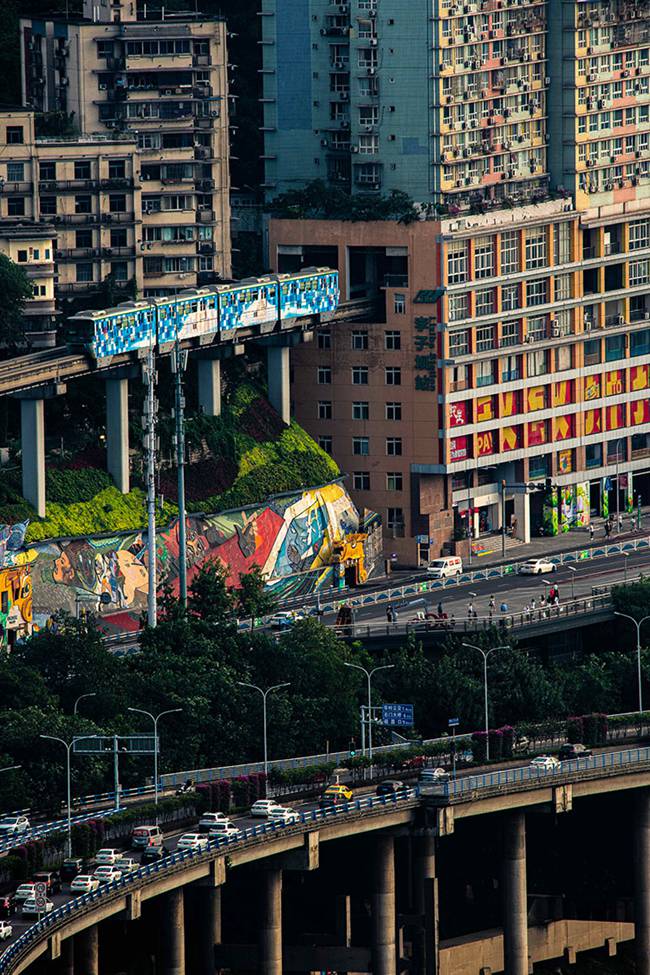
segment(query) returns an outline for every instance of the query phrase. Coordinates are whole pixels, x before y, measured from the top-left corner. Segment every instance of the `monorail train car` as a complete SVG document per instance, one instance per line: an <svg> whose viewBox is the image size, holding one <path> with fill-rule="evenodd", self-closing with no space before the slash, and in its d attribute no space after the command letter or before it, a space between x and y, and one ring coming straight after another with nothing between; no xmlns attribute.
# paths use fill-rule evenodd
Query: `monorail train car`
<svg viewBox="0 0 650 975"><path fill-rule="evenodd" d="M182 341L206 335L222 335L229 338L239 329L259 328L260 333L297 318L336 310L339 300L338 272L325 268L308 268L294 274L273 275L188 291L166 297L125 303L114 309L80 312L68 319L65 331L67 343L72 347L82 348L95 360L107 359L116 355L149 348L153 345L164 346L175 341L177 334Z"/></svg>

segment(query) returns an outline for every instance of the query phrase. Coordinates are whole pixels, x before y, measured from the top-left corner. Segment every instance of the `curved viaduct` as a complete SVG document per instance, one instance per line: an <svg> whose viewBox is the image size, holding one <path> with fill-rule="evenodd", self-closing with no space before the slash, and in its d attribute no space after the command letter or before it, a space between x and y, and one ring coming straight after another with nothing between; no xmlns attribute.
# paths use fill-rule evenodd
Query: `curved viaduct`
<svg viewBox="0 0 650 975"><path fill-rule="evenodd" d="M615 955L619 944L636 938L637 973L650 975L650 749L630 749L566 763L549 773L527 768L509 769L406 791L397 797L359 799L336 811L306 811L294 825L265 824L243 830L241 837L214 841L203 854L176 853L88 896L64 904L12 943L0 957L0 975L118 975L187 975L211 975L222 970L273 974L322 971L459 975L528 974L534 963L558 958L574 962L578 952L596 949ZM556 914L539 922L532 909L527 884L527 823L542 815L550 830L580 807L589 819L595 807L588 804L605 796L609 802L633 803L634 815L627 832L634 847L634 919L583 919ZM501 926L440 941L439 863L443 892L454 873L454 859L445 856L445 847L468 820L484 831L485 849L499 836ZM255 936L243 942L225 938L222 923L222 893L228 901L231 891L229 934L245 923ZM327 937L307 926L324 915L336 918ZM484 851L479 844L474 853L479 861Z"/></svg>

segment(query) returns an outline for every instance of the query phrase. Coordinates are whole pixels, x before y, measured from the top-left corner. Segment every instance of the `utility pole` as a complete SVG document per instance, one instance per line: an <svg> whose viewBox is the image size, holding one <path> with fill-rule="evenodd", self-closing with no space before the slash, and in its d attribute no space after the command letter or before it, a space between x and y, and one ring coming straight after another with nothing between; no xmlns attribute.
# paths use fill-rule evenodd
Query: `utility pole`
<svg viewBox="0 0 650 975"><path fill-rule="evenodd" d="M175 383L175 433L174 440L176 452L179 520L178 524L179 540L179 592L181 603L185 608L187 604L187 553L186 530L185 487L185 445L184 412L185 402L183 388L183 376L187 362L187 352L181 349L177 326L175 344L171 359Z"/></svg>
<svg viewBox="0 0 650 975"><path fill-rule="evenodd" d="M501 503L502 525L502 556L506 557L506 480L501 480Z"/></svg>
<svg viewBox="0 0 650 975"><path fill-rule="evenodd" d="M143 418L143 444L146 457L146 473L148 524L148 626L155 627L157 623L156 520L156 433L157 419L155 350L152 345L148 351L146 361L143 365L143 381L147 389Z"/></svg>

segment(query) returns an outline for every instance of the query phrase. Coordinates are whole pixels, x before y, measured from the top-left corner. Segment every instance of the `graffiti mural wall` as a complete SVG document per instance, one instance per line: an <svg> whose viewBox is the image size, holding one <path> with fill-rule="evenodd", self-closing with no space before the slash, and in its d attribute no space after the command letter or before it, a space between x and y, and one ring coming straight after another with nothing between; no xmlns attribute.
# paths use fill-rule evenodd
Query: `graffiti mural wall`
<svg viewBox="0 0 650 975"><path fill-rule="evenodd" d="M275 592L281 596L295 595L338 583L340 566L331 564L335 543L360 530L359 513L341 483L334 483L280 497L254 507L213 515L189 517L187 531L188 569L189 583L205 560L217 558L227 567L229 584L238 585L239 575L258 565ZM85 605L97 612L101 596L110 600L103 608L106 616L120 610L136 619L146 606L149 573L145 532L131 532L110 537L77 539L40 543L32 548L5 552L0 573L0 591L16 586L8 575L21 567L21 592L29 582L29 611L36 626L43 626L54 611L64 609L74 614ZM168 584L178 593L178 523L157 535L157 565L159 584ZM375 536L382 528L374 518L365 568L372 571L376 554ZM7 630L0 613L0 634L7 640Z"/></svg>

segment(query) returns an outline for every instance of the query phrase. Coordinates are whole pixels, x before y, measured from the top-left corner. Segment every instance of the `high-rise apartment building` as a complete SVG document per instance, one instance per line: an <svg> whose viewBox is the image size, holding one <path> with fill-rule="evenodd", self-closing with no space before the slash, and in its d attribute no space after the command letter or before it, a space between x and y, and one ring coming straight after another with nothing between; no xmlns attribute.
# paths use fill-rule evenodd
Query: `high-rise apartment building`
<svg viewBox="0 0 650 975"><path fill-rule="evenodd" d="M269 235L269 262L281 270L316 262L339 267L344 297L380 294L385 305L374 324L340 326L293 354L295 414L350 474L356 501L381 511L390 548L405 562L428 559L470 529L475 539L505 525L525 540L540 527L552 532L587 523L591 513L631 509L640 500L650 504L650 8L647 3L491 0L472 3L357 0L349 4L312 3L297 32L286 30L290 3L268 0L264 6L266 180L269 197L318 177L354 190L404 188L424 208L417 224L272 220ZM375 104L367 141L363 118ZM543 489L527 494L522 486L531 482Z"/></svg>
<svg viewBox="0 0 650 975"><path fill-rule="evenodd" d="M102 254L106 246L126 247L138 267L138 291L146 296L173 292L229 276L231 266L228 149L228 102L225 23L219 18L186 15L165 19L136 19L135 2L116 0L110 3L84 3L84 20L21 20L24 102L39 112L64 112L83 135L78 141L80 165L83 160L84 139L102 139L105 146L117 143L128 156L124 178L138 197L139 206L126 208L133 220L117 220L127 225L127 240L112 246L104 237L103 216L109 222L111 213L100 204L97 227L89 220L90 236L82 247ZM101 189L102 180L118 177L104 173L108 152L100 154L88 177ZM66 170L56 182L70 182L71 176ZM66 244L61 251L79 250ZM52 182L40 173L39 182Z"/></svg>

